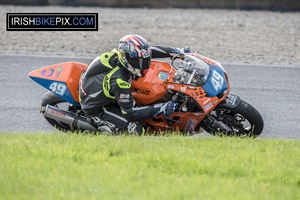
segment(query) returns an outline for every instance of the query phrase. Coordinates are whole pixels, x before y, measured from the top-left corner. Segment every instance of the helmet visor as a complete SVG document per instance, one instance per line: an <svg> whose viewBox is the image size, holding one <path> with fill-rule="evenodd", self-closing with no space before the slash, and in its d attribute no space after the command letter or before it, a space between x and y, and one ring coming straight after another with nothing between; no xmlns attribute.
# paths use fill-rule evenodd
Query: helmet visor
<svg viewBox="0 0 300 200"><path fill-rule="evenodd" d="M133 68L138 69L139 69L143 77L145 74L146 70L148 70L150 66L151 57L145 58L134 58L128 55L127 54L126 58L129 63Z"/></svg>
<svg viewBox="0 0 300 200"><path fill-rule="evenodd" d="M151 61L150 57L146 58L139 58L140 69L141 71L142 76L143 76L147 73L144 72L147 72L150 66L150 61Z"/></svg>

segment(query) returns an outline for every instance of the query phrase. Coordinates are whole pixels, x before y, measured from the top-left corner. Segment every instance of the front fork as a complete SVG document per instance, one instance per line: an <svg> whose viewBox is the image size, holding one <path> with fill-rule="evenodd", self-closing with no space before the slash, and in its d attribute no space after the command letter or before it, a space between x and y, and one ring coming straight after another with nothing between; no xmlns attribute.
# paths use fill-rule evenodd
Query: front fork
<svg viewBox="0 0 300 200"><path fill-rule="evenodd" d="M239 96L231 93L229 93L223 101L218 104L216 108L222 108L233 109L237 107L240 103L241 101ZM213 115L209 114L203 119L203 122L207 124L211 124L214 127L221 132L228 132L232 131L231 128L221 121L217 120Z"/></svg>

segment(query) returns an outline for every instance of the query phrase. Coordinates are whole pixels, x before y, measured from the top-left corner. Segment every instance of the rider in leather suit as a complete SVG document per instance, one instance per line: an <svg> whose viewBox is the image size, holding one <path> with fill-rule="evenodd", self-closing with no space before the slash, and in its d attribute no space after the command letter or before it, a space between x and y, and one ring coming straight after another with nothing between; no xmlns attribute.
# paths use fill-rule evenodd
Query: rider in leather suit
<svg viewBox="0 0 300 200"><path fill-rule="evenodd" d="M137 107L131 93L131 82L133 78L143 77L149 69L151 58L159 58L170 57L180 52L177 49L169 47L155 46L150 46L145 39L138 35L127 35L120 39L119 48L102 54L96 58L89 66L87 70L82 73L80 80L79 87L80 101L82 109L87 117L91 118L91 123L101 131L113 133L127 131L131 133L135 132L140 134L144 133L144 129L140 122L158 115L163 114L168 117L174 112L176 105L173 103L157 104L141 107ZM117 103L112 103L116 100Z"/></svg>

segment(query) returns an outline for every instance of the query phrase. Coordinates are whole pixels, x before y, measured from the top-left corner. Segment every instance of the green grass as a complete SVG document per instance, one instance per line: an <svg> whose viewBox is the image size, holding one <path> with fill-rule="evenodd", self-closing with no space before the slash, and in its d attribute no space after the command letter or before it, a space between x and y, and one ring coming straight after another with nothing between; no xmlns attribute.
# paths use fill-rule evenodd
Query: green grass
<svg viewBox="0 0 300 200"><path fill-rule="evenodd" d="M57 134L0 134L0 199L121 199L189 199L300 199L300 142L293 140L274 140L225 138L210 138L198 139L180 136L159 137L115 136L65 135Z"/></svg>

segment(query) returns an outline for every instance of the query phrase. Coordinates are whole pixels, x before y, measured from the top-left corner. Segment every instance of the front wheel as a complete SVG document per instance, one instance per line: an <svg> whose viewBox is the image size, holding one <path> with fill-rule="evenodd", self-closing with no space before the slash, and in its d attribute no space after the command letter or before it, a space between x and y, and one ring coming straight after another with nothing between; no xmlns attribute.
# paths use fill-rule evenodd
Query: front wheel
<svg viewBox="0 0 300 200"><path fill-rule="evenodd" d="M263 129L264 123L262 117L258 111L251 105L245 101L241 100L239 105L237 107L233 108L228 107L224 106L218 106L201 122L201 126L205 129L204 130L213 135L218 135L241 136L253 136L255 137L260 135Z"/></svg>

